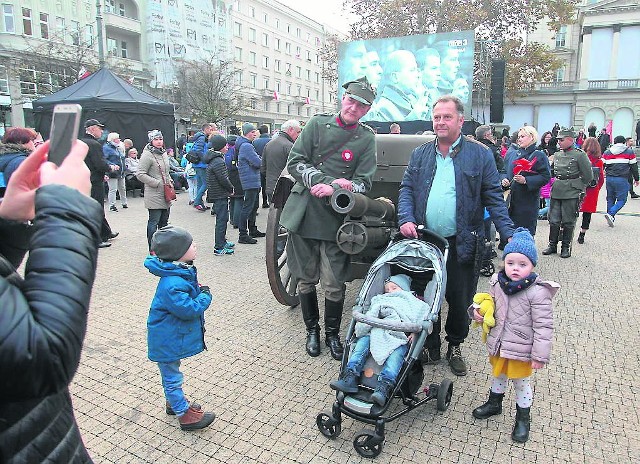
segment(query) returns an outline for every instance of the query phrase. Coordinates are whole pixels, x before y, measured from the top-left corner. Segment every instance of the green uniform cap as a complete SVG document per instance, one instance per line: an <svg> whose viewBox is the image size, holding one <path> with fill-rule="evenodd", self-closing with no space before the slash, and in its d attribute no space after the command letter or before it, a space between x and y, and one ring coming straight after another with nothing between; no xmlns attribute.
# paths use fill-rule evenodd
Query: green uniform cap
<svg viewBox="0 0 640 464"><path fill-rule="evenodd" d="M369 82L365 75L359 79L347 82L342 86L347 94L352 98L366 105L372 105L372 104L376 97L376 90Z"/></svg>
<svg viewBox="0 0 640 464"><path fill-rule="evenodd" d="M557 139L561 139L565 137L570 137L575 139L576 137L576 133L573 127L569 127L571 128L561 128L559 132L558 133Z"/></svg>

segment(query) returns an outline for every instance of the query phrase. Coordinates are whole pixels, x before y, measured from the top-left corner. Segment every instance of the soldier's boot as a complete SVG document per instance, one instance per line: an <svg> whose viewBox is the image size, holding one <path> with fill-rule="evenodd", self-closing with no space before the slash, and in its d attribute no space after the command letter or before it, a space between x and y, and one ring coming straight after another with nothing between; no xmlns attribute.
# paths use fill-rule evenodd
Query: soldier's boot
<svg viewBox="0 0 640 464"><path fill-rule="evenodd" d="M549 235L549 244L547 248L542 251L542 255L549 255L557 253L557 247L559 239L560 229L560 225L551 225Z"/></svg>
<svg viewBox="0 0 640 464"><path fill-rule="evenodd" d="M341 360L343 355L344 349L343 344L341 343L339 333L344 303L344 300L337 302L325 299L325 334L326 336L325 343L329 348L332 357L336 360Z"/></svg>
<svg viewBox="0 0 640 464"><path fill-rule="evenodd" d="M571 250L573 237L575 226L563 226L563 234L560 258L569 258L571 255Z"/></svg>
<svg viewBox="0 0 640 464"><path fill-rule="evenodd" d="M300 304L304 322L307 329L306 350L310 357L317 357L320 353L320 344L319 311L318 307L317 294L314 289L311 293L299 293Z"/></svg>

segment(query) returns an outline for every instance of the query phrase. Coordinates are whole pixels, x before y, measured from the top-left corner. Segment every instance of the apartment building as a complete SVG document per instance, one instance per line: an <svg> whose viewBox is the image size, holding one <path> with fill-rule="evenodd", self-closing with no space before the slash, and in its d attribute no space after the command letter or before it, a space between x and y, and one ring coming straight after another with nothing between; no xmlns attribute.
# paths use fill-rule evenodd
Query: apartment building
<svg viewBox="0 0 640 464"><path fill-rule="evenodd" d="M557 33L549 31L546 24L541 24L537 31L529 36L530 40L547 44L564 63L552 82L539 84L527 96L505 104L505 123L513 129L522 126L525 122L533 125L541 132L551 129L556 121L564 126L585 127L594 122L599 130L612 121L614 134L635 137L635 125L640 116L640 20L640 3L636 0L605 0L597 2L586 0L578 8L576 23L563 25Z"/></svg>
<svg viewBox="0 0 640 464"><path fill-rule="evenodd" d="M269 125L272 129L288 119L298 119L304 122L316 113L336 110L336 83L328 83L322 77L322 62L318 52L324 45L327 34L337 32L272 0L238 0L233 3L231 16L233 57L240 72L238 78L246 89L246 95L249 100L249 107L246 112L236 115L235 125L239 127L246 121Z"/></svg>

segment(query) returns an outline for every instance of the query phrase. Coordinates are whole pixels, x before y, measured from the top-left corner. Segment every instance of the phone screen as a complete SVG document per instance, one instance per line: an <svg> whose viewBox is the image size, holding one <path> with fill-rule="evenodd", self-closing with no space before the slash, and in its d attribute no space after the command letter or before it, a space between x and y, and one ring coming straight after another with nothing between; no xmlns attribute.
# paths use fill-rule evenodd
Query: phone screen
<svg viewBox="0 0 640 464"><path fill-rule="evenodd" d="M71 107L69 112L63 111L58 111L54 110L51 129L50 144L48 157L49 161L53 162L59 166L69 153L74 142L77 138L78 127L81 110L78 105L73 105L78 107L79 111Z"/></svg>

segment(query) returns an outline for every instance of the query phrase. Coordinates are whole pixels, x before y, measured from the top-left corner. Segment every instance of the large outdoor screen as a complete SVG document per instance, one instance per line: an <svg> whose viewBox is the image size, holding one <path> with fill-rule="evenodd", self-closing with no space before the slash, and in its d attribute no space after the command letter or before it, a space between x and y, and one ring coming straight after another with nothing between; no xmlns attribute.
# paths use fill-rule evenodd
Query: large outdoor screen
<svg viewBox="0 0 640 464"><path fill-rule="evenodd" d="M338 48L338 71L340 83L366 76L377 89L377 97L370 111L362 120L366 121L395 122L423 120L427 121L431 120L431 106L440 95L452 94L460 98L465 105L465 112L468 117L471 104L471 93L473 81L474 32L470 31L419 35L391 38L366 40L343 43ZM341 98L344 90L340 86L339 97Z"/></svg>

